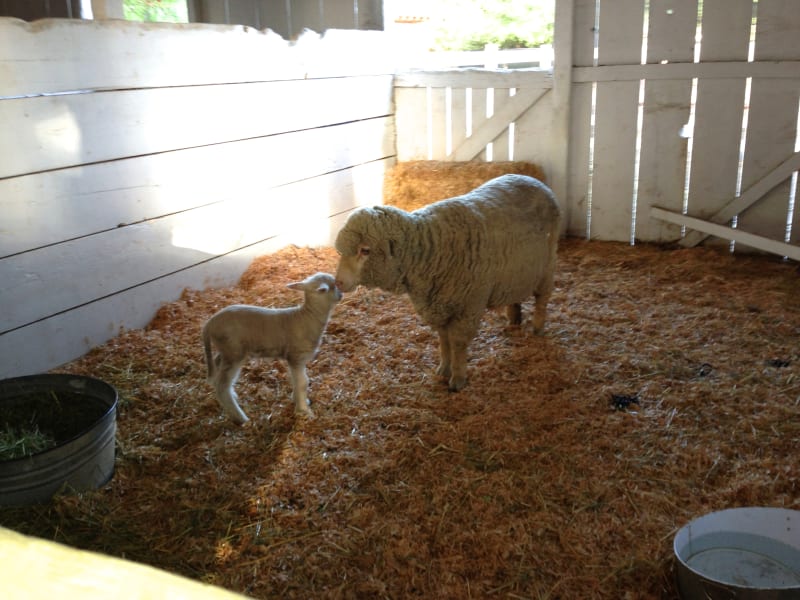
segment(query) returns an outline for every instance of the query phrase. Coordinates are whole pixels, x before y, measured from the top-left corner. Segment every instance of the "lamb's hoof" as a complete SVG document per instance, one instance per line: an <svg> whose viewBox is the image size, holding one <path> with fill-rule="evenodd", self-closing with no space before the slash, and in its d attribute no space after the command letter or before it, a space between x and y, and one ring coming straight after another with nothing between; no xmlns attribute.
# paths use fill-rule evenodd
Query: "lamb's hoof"
<svg viewBox="0 0 800 600"><path fill-rule="evenodd" d="M452 392L458 392L466 386L467 382L466 377L462 377L452 376L449 380L448 390Z"/></svg>
<svg viewBox="0 0 800 600"><path fill-rule="evenodd" d="M242 426L249 422L249 418L244 415L228 415L230 420L235 424L239 426Z"/></svg>
<svg viewBox="0 0 800 600"><path fill-rule="evenodd" d="M436 372L437 376L449 379L451 375L451 370L449 365L440 364Z"/></svg>
<svg viewBox="0 0 800 600"><path fill-rule="evenodd" d="M315 414L313 412L309 407L304 410L296 410L295 413L296 417L307 419L311 420L315 418Z"/></svg>

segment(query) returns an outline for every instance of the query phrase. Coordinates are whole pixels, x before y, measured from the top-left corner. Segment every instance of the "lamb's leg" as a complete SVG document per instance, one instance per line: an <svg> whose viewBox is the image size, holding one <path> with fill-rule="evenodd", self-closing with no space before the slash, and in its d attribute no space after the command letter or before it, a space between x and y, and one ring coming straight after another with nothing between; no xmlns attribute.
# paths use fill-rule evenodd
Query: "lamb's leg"
<svg viewBox="0 0 800 600"><path fill-rule="evenodd" d="M307 394L309 382L306 369L306 362L302 360L293 360L289 362L289 369L292 382L292 395L295 405L295 414L312 417L313 413L310 408Z"/></svg>
<svg viewBox="0 0 800 600"><path fill-rule="evenodd" d="M216 375L216 392L218 401L227 415L236 423L240 425L245 423L249 420L238 404L238 397L233 388L240 372L241 365L241 361L235 362L230 362L223 359L219 361L219 368Z"/></svg>
<svg viewBox="0 0 800 600"><path fill-rule="evenodd" d="M440 363L437 371L437 375L447 378L449 378L451 374L451 354L449 336L448 331L444 328L438 328L437 331L439 337L440 357Z"/></svg>

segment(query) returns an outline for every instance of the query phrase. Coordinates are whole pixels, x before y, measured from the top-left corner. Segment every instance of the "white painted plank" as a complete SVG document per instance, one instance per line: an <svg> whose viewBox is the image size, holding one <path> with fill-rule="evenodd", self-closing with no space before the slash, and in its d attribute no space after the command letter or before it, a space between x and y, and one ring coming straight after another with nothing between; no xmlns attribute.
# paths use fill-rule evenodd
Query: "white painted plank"
<svg viewBox="0 0 800 600"><path fill-rule="evenodd" d="M631 235L632 203L636 143L637 113L639 86L638 82L599 82L597 88L595 141L594 150L594 170L592 180L591 239L614 240L629 240ZM626 0L617 2L601 4L598 55L599 64L635 64L641 61L644 4L638 0Z"/></svg>
<svg viewBox="0 0 800 600"><path fill-rule="evenodd" d="M650 0L649 7L647 50L647 62L652 64L664 61L673 62L692 62L693 56L698 14L698 0Z"/></svg>
<svg viewBox="0 0 800 600"><path fill-rule="evenodd" d="M394 121L390 116L333 126L173 152L161 153L46 172L0 180L0 257L154 218L217 202L260 197L266 189L391 156L394 152Z"/></svg>
<svg viewBox="0 0 800 600"><path fill-rule="evenodd" d="M707 218L714 214L731 198L735 197L745 88L745 80L702 80L698 82L697 99L693 140L693 155L689 187L688 212L695 217Z"/></svg>
<svg viewBox="0 0 800 600"><path fill-rule="evenodd" d="M682 80L696 78L717 79L743 78L752 76L779 79L800 79L800 61L764 61L758 62L736 61L721 61L719 62L681 63L634 65L620 65L593 67L575 67L572 79L574 83L597 81L637 81L641 79L654 80Z"/></svg>
<svg viewBox="0 0 800 600"><path fill-rule="evenodd" d="M395 117L397 136L397 159L401 161L428 160L427 131L427 90L423 88L395 88L395 102L396 106Z"/></svg>
<svg viewBox="0 0 800 600"><path fill-rule="evenodd" d="M569 136L569 195L565 202L567 215L566 230L569 235L585 238L588 234L587 223L589 212L589 203L588 199L589 181L592 93L592 83L587 83L574 84L571 96L571 122Z"/></svg>
<svg viewBox="0 0 800 600"><path fill-rule="evenodd" d="M784 0L759 0L757 10L757 29L755 51L755 60L759 61L780 60L800 60L800 45L797 40L800 35L800 12L796 2L788 2Z"/></svg>
<svg viewBox="0 0 800 600"><path fill-rule="evenodd" d="M489 118L484 118L479 121L475 119L479 124L473 126L473 134L458 147L454 149L453 153L449 160L464 161L472 160L485 148L486 144L490 143L506 130L509 122L517 120L522 115L543 96L546 90L535 90L525 89L518 90L515 96L505 98L502 106L496 107L494 114ZM484 90L473 90L473 107L475 104L475 96L484 95ZM483 113L485 116L485 104L483 104ZM502 90L506 95L509 90Z"/></svg>
<svg viewBox="0 0 800 600"><path fill-rule="evenodd" d="M662 241L679 239L681 232L680 227L650 218L649 207L655 205L680 212L683 202L687 153L687 139L680 136L681 128L689 121L691 94L691 79L672 81L646 81L642 124L635 238L642 241ZM648 63L675 62L692 63L694 52L694 42L697 25L697 0L653 0L650 5L646 59Z"/></svg>
<svg viewBox="0 0 800 600"><path fill-rule="evenodd" d="M42 318L125 290L278 235L294 242L321 244L331 242L327 221L328 217L348 210L363 198L370 204L381 203L382 179L387 161L383 160L265 191L261 198L224 202L20 254L0 261L0 296L4 305L0 320L0 332L5 332Z"/></svg>
<svg viewBox="0 0 800 600"><path fill-rule="evenodd" d="M640 0L616 0L612 2L600 2L598 53L598 65L638 64L641 60L642 39L644 15L644 3Z"/></svg>
<svg viewBox="0 0 800 600"><path fill-rule="evenodd" d="M700 77L698 83L688 208L689 214L701 218L707 218L719 211L735 195L745 88L745 78L715 79ZM703 38L700 56L701 62L718 61L747 61L752 12L752 0L705 0L703 6Z"/></svg>
<svg viewBox="0 0 800 600"><path fill-rule="evenodd" d="M654 218L667 220L673 223L699 230L714 236L729 240L734 240L755 248L781 256L785 256L800 261L800 246L777 241L750 233L741 230L712 223L686 215L674 213L652 206L651 213Z"/></svg>
<svg viewBox="0 0 800 600"><path fill-rule="evenodd" d="M716 223L724 223L729 221L736 215L745 211L766 194L780 184L791 180L792 174L800 169L800 152L795 152L785 161L747 189L738 197L732 200L716 213L709 217L709 221ZM696 231L688 233L681 242L682 245L689 247L696 245L708 236Z"/></svg>
<svg viewBox="0 0 800 600"><path fill-rule="evenodd" d="M448 124L446 120L446 115L448 111L446 104L446 90L443 88L428 88L428 95L429 109L428 116L427 129L429 146L428 151L429 158L433 160L444 160L446 157L446 141L448 133Z"/></svg>
<svg viewBox="0 0 800 600"><path fill-rule="evenodd" d="M743 165L742 184L745 189L751 186L793 154L798 133L798 106L800 99L800 85L798 81L753 78L748 123L747 141ZM800 10L789 8L786 2L766 0L758 3L758 14L754 60L776 60L800 58ZM767 192L755 205L738 218L738 227L749 232L775 239L784 240L790 205L791 181L787 179Z"/></svg>
<svg viewBox="0 0 800 600"><path fill-rule="evenodd" d="M509 127L518 117L511 116L505 120L505 126L501 128L498 134L491 141L493 149L492 156L492 161L508 161L510 156L509 147ZM502 114L505 105L514 99L509 97L510 90L501 88L494 88L493 93L493 99L495 115Z"/></svg>
<svg viewBox="0 0 800 600"><path fill-rule="evenodd" d="M749 40L753 7L753 0L704 0L703 5L702 28L702 42L700 58L701 62L718 61L747 61Z"/></svg>
<svg viewBox="0 0 800 600"><path fill-rule="evenodd" d="M0 71L5 74L0 80L0 97L29 95L91 89L128 89L296 79L323 74L354 75L392 72L394 67L389 37L383 32L354 30L323 36L314 53L308 54L305 48L290 46L288 41L268 29L274 22L274 9L258 10L252 3L244 9L247 23L263 20L264 31L238 25L144 23L115 20L48 19L29 23L15 19L0 18ZM286 26L284 19L272 28L284 30ZM372 48L371 52L363 52L364 47Z"/></svg>
<svg viewBox="0 0 800 600"><path fill-rule="evenodd" d="M557 185L554 180L560 169L566 166L560 163L564 158L559 156L557 151L558 143L553 141L558 135L558 124L554 118L554 91L545 94L531 107L515 120L515 137L514 160L532 162L540 166L544 171L547 182L555 193ZM562 192L558 192L557 197L563 208L566 204L566 198ZM565 146L569 140L562 140Z"/></svg>
<svg viewBox="0 0 800 600"><path fill-rule="evenodd" d="M597 0L574 0L573 35L573 64L578 67L591 67L594 63L595 28ZM559 9L558 4L556 8L557 14ZM560 42L555 40L556 45Z"/></svg>
<svg viewBox="0 0 800 600"><path fill-rule="evenodd" d="M302 77L303 71L286 41L276 34L238 26L197 24L142 23L117 20L106 21L49 19L28 23L15 19L0 17L0 97L92 89L159 87L274 80Z"/></svg>
<svg viewBox="0 0 800 600"><path fill-rule="evenodd" d="M549 141L550 159L546 167L547 178L554 193L561 203L564 214L562 221L562 235L565 231L569 218L568 210L569 205L567 200L570 194L569 165L569 143L572 82L571 81L574 58L573 50L575 45L575 0L563 0L556 3L554 21L554 39L553 90L550 100L552 119L543 121L543 125L550 124L546 139ZM515 157L525 156L525 152L520 151L520 135L515 140L516 147ZM522 127L519 122L516 130L521 131Z"/></svg>
<svg viewBox="0 0 800 600"><path fill-rule="evenodd" d="M553 88L553 74L549 71L537 69L495 70L473 69L452 69L439 71L420 71L398 72L395 76L393 85L397 88L424 88L428 87L481 88L499 87L532 88Z"/></svg>
<svg viewBox="0 0 800 600"><path fill-rule="evenodd" d="M637 115L639 84L631 82L607 84L599 83L597 89L595 138L594 147L594 168L592 180L591 213L591 239L618 241L629 241L631 236L633 186L636 143Z"/></svg>
<svg viewBox="0 0 800 600"><path fill-rule="evenodd" d="M682 127L688 122L690 113L691 82L647 81L645 91L645 103L643 117L635 237L642 241L672 241L680 238L681 232L679 227L649 218L649 208L654 205L680 212L683 206L687 156L687 139L680 136Z"/></svg>
<svg viewBox="0 0 800 600"><path fill-rule="evenodd" d="M467 90L464 88L450 88L451 103L450 101L451 109L450 148L445 151L452 154L453 149L458 147L463 143L466 138L467 132L467 117L466 113L467 105Z"/></svg>
<svg viewBox="0 0 800 600"><path fill-rule="evenodd" d="M0 102L0 129L4 134L0 139L0 178L83 164L312 128L391 114L391 76L368 76L298 81L121 91L7 100Z"/></svg>
<svg viewBox="0 0 800 600"><path fill-rule="evenodd" d="M798 105L800 99L800 86L797 82L753 79L748 124L747 140L742 173L742 186L746 190L782 164L788 156L793 156L797 131ZM786 179L769 190L752 207L738 217L738 227L755 234L780 240L784 239L790 202L790 173Z"/></svg>

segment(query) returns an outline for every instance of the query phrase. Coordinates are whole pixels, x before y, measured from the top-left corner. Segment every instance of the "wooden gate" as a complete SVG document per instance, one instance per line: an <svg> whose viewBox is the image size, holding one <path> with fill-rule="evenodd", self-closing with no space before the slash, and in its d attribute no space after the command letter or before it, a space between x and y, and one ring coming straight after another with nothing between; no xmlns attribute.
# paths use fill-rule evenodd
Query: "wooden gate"
<svg viewBox="0 0 800 600"><path fill-rule="evenodd" d="M711 235L800 260L800 210L795 210L800 162L798 127L800 88L800 12L792 0L558 0L556 18L555 65L553 71L519 70L486 72L472 69L453 72L413 72L396 77L398 160L427 159L530 160L541 164L566 206L568 233L603 240L679 241L685 245L695 245ZM567 114L568 141L565 137L562 114Z"/></svg>

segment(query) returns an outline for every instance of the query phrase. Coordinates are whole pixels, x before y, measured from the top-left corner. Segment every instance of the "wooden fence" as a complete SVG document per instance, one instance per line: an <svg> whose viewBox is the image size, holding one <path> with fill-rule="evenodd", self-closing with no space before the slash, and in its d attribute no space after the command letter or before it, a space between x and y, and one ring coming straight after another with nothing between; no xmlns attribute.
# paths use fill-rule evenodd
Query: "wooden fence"
<svg viewBox="0 0 800 600"><path fill-rule="evenodd" d="M374 72L346 77L325 75L326 62L312 64L277 36L239 27L199 25L179 26L69 20L40 21L30 24L13 19L0 19L0 314L0 377L48 369L78 356L124 329L144 326L159 306L177 297L183 289L233 284L254 256L266 254L289 243L327 245L353 206L380 203L384 171L395 161L391 75ZM318 40L320 53L328 58L340 51Z"/></svg>
<svg viewBox="0 0 800 600"><path fill-rule="evenodd" d="M791 0L613 0L576 0L557 3L555 70L408 72L396 77L398 159L487 160L531 160L542 165L568 208L568 233L603 240L681 241L688 246L699 242L709 233L779 254L800 258L800 210L795 210L800 159L798 144L798 110L800 85L800 12Z"/></svg>

